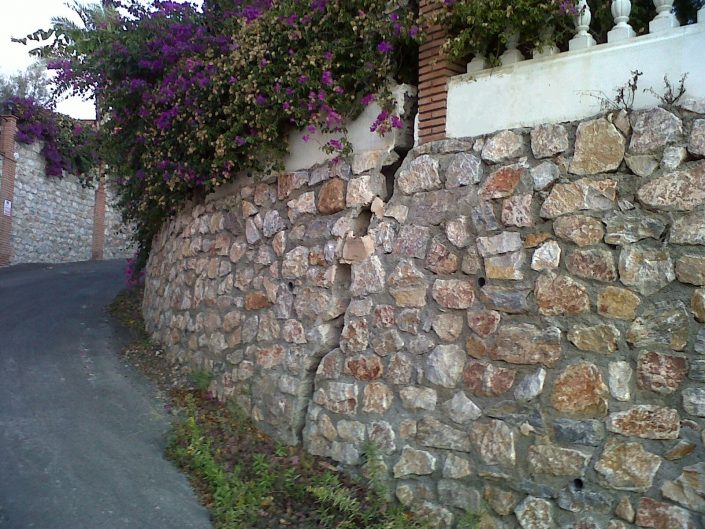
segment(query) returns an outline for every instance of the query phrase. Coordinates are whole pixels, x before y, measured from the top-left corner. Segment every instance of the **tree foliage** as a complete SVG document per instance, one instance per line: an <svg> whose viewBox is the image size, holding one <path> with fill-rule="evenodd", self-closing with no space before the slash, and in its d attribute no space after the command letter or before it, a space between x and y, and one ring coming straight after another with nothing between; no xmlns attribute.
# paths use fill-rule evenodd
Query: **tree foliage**
<svg viewBox="0 0 705 529"><path fill-rule="evenodd" d="M45 62L38 60L34 62L23 71L19 71L14 74L7 76L0 75L0 101L5 101L13 97L31 99L40 105L49 108L53 105L50 88L50 81Z"/></svg>
<svg viewBox="0 0 705 529"><path fill-rule="evenodd" d="M391 95L386 87L391 78L402 79L415 67L414 8L378 0L208 0L203 11L190 4L156 0L145 6L134 0L113 3L108 7L74 4L84 25L56 18L50 29L39 31L21 40L42 44L48 38L55 39L34 49L35 54L49 60L49 66L58 70L57 83L59 90L82 94L98 92L101 104L108 112L101 127L105 135L102 154L119 179L119 196L125 219L133 224L141 252L139 264L144 262L153 237L165 218L195 194L208 192L244 171L256 173L277 168L286 152L286 139L291 129L332 132L340 136L323 147L331 152L347 152L344 123L376 98L384 109L374 127L381 133L401 124L392 113Z"/></svg>
<svg viewBox="0 0 705 529"><path fill-rule="evenodd" d="M528 57L534 49L553 44L562 50L567 50L569 40L575 34L573 16L577 14L577 0L434 0L441 9L432 16L431 23L439 23L448 28L449 36L446 48L452 58L459 61L466 61L477 55L485 56L490 66L498 66L501 53L505 50L508 36L516 33L519 37L519 49ZM607 43L607 33L614 25L610 0L588 0L592 16L590 31L598 43ZM649 22L657 15L652 0L631 0L632 9L629 22L639 36L648 33ZM698 9L703 6L704 0L674 0L674 12L682 25L696 22Z"/></svg>
<svg viewBox="0 0 705 529"><path fill-rule="evenodd" d="M0 102L0 112L14 115L17 119L17 127L16 140L21 143L31 144L37 141L43 142L41 152L45 161L45 176L62 178L66 172L78 176L83 186L89 186L93 183L98 162L97 149L97 136L93 125L84 123L45 107L30 98L12 96Z"/></svg>

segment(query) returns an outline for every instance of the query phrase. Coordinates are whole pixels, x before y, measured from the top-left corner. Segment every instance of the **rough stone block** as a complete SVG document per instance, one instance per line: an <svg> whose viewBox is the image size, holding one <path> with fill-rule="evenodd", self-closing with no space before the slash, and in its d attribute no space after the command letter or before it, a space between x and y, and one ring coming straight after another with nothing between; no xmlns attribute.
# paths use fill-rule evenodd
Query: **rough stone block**
<svg viewBox="0 0 705 529"><path fill-rule="evenodd" d="M570 172L579 175L587 175L607 172L616 170L624 159L626 141L624 137L615 126L604 118L583 122L577 127L574 157L570 165Z"/></svg>
<svg viewBox="0 0 705 529"><path fill-rule="evenodd" d="M607 421L607 429L618 434L649 439L678 439L680 428L680 420L677 410L655 405L636 405L623 412L617 412L610 415Z"/></svg>
<svg viewBox="0 0 705 529"><path fill-rule="evenodd" d="M606 415L608 403L607 399L608 389L603 380L602 374L596 365L586 362L579 363L570 365L563 370L555 381L551 397L551 405L559 412L576 417L600 417Z"/></svg>

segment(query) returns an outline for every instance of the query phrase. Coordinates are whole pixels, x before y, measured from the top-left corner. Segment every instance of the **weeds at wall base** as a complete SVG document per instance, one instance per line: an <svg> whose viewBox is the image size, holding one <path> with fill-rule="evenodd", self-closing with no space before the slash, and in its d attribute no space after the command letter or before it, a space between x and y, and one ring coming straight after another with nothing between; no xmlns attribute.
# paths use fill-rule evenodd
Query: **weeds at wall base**
<svg viewBox="0 0 705 529"><path fill-rule="evenodd" d="M215 529L266 529L283 528L310 529L429 529L429 525L413 516L398 505L388 502L388 492L375 469L376 449L372 444L365 448L366 478L353 477L343 473L329 460L312 456L299 447L286 446L257 430L241 409L232 402L225 405L212 398L207 389L210 377L206 372L193 372L188 375L171 365L161 350L148 340L141 316L142 288L131 288L119 294L108 309L111 315L130 331L134 341L123 350L123 359L139 369L160 387L169 400L164 407L176 416L165 453L189 478L201 501L210 511Z"/></svg>
<svg viewBox="0 0 705 529"><path fill-rule="evenodd" d="M297 447L285 447L258 431L244 415L213 400L208 393L200 390L174 389L171 396L180 416L173 429L166 453L189 477L195 489L211 512L215 528L271 528L275 527L357 529L371 528L382 529L423 529L429 527L398 506L387 502L374 474L365 479L346 476L327 461L307 454Z"/></svg>

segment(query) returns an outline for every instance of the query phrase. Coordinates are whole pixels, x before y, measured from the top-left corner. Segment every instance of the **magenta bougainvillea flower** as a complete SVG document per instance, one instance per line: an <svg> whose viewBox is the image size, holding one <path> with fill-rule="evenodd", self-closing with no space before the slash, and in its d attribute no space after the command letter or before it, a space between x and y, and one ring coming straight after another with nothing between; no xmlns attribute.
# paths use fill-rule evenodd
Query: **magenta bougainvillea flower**
<svg viewBox="0 0 705 529"><path fill-rule="evenodd" d="M205 0L202 9L187 2L114 0L117 10L108 12L109 21L87 29L63 49L54 63L62 88L79 94L98 89L107 112L103 129L108 139L102 152L111 168L120 175L119 197L126 219L136 227L135 234L141 250L134 265L139 268L144 261L152 239L164 219L196 192L206 192L242 173L270 170L286 155L286 139L293 128L305 131L307 140L320 131L335 136L321 147L334 155L348 154L350 147L342 125L374 100L383 111L372 127L381 134L399 125L388 86L389 78L410 81L417 64L415 14L403 5L395 9L393 2L373 0Z"/></svg>

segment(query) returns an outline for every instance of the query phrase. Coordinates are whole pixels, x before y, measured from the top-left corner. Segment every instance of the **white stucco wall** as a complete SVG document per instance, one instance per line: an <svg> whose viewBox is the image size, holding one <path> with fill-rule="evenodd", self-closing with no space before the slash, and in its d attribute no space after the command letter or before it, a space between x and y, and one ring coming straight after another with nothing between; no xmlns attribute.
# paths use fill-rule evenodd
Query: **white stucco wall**
<svg viewBox="0 0 705 529"><path fill-rule="evenodd" d="M563 53L551 57L530 60L477 73L452 77L449 82L446 131L448 136L457 138L481 135L504 129L533 126L548 122L562 122L582 119L603 111L603 98L613 99L617 88L624 85L631 76L630 72L637 69L644 73L639 80L634 106L635 110L661 104L656 96L642 90L651 88L659 94L663 93L665 74L673 85L686 73L686 96L701 98L705 97L705 23L699 23L655 34L642 36L618 43L602 44L589 49Z"/></svg>
<svg viewBox="0 0 705 529"><path fill-rule="evenodd" d="M413 115L406 115L406 98L416 98L416 88L409 85L399 85L393 89L398 112L407 126L403 129L394 129L383 136L370 131L371 126L382 109L375 103L370 104L357 119L347 125L348 137L352 144L354 153L362 153L372 151L391 151L396 146L405 146L410 148L413 144ZM289 154L285 160L285 170L292 171L310 168L333 158L324 152L320 148L330 140L339 136L316 133L311 135L307 142L302 139L307 132L299 131L294 131L288 136Z"/></svg>

